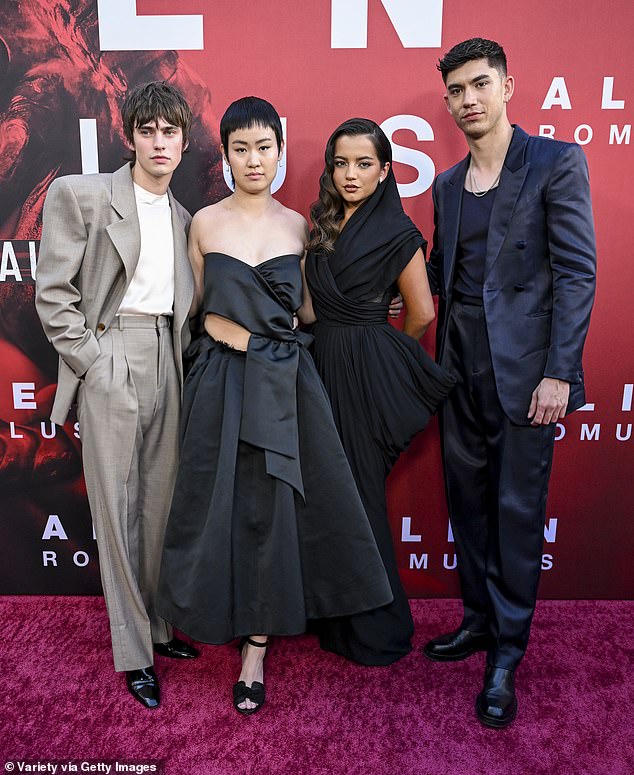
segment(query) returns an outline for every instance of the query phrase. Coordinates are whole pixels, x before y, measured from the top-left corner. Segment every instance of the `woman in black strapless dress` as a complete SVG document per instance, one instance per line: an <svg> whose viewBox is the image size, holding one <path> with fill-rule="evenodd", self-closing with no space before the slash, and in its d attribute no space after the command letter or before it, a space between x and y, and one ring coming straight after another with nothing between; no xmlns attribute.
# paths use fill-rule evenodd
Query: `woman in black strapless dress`
<svg viewBox="0 0 634 775"><path fill-rule="evenodd" d="M231 105L221 122L223 152L235 181L234 195L197 213L191 225L190 251L206 333L194 343L189 354L194 360L184 387L181 458L166 535L159 593L161 616L197 640L218 645L242 637L243 672L234 688L234 707L244 715L261 709L264 699L262 655L269 635L291 635L305 632L307 619L346 615L384 605L392 599L390 585L333 420L328 398L307 348L311 338L294 329L294 315L303 304L300 262L307 234L305 219L272 200L270 189L283 148L280 117L266 101L247 97Z"/></svg>
<svg viewBox="0 0 634 775"><path fill-rule="evenodd" d="M306 261L306 276L317 321L313 330L315 363L329 395L337 427L389 577L394 598L391 604L368 612L317 622L321 646L364 665L387 665L410 652L413 623L408 602L399 577L386 508L385 481L395 462L415 434L422 430L454 382L428 355L418 341L435 315L425 270L423 237L403 210L391 166L391 146L384 133L373 121L354 118L337 128L327 143L326 166L320 181L320 197L311 210L314 227ZM403 333L387 323L388 302L398 287L404 299L407 311Z"/></svg>

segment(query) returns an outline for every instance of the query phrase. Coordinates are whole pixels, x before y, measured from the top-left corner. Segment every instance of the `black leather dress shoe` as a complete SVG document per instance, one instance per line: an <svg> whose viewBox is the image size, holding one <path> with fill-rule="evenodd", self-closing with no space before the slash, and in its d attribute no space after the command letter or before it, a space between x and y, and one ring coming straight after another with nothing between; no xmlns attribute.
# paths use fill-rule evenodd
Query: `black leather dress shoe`
<svg viewBox="0 0 634 775"><path fill-rule="evenodd" d="M432 661L460 661L479 651L487 651L491 641L488 633L476 633L460 628L455 631L430 640L423 648L424 655Z"/></svg>
<svg viewBox="0 0 634 775"><path fill-rule="evenodd" d="M152 666L137 670L126 671L126 681L128 689L132 695L148 709L156 709L160 704L160 690L157 677Z"/></svg>
<svg viewBox="0 0 634 775"><path fill-rule="evenodd" d="M176 637L165 643L154 643L153 646L156 653L162 656L166 657L183 659L184 658L194 658L199 656L198 650Z"/></svg>
<svg viewBox="0 0 634 775"><path fill-rule="evenodd" d="M514 687L514 671L487 665L483 689L476 699L476 710L478 718L484 725L496 728L503 728L509 725L516 717L518 705Z"/></svg>

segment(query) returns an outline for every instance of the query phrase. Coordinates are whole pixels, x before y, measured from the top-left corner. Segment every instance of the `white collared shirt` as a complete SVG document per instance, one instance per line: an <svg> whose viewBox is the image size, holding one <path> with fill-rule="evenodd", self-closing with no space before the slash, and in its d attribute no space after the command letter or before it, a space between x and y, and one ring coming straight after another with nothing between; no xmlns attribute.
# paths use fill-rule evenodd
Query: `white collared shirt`
<svg viewBox="0 0 634 775"><path fill-rule="evenodd" d="M170 206L168 195L156 195L133 183L141 236L141 248L137 267L117 314L172 315L174 298L174 248Z"/></svg>

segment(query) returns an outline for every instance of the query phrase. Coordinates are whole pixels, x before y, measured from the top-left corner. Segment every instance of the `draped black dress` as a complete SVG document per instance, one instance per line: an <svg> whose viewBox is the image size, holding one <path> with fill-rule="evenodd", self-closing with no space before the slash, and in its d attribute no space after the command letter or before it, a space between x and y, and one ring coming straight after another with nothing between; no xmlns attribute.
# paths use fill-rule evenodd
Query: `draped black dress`
<svg viewBox="0 0 634 775"><path fill-rule="evenodd" d="M387 323L388 305L399 275L425 241L403 210L391 170L385 181L349 220L336 241L334 254L308 253L306 275L317 319L313 330L315 363L329 395L339 433L389 577L394 599L388 606L357 615L321 621L315 624L322 648L366 665L387 665L410 652L413 623L407 598L400 581L387 514L385 488L386 478L400 454L415 434L422 430L453 384L453 380L432 360L419 343Z"/></svg>
<svg viewBox="0 0 634 775"><path fill-rule="evenodd" d="M381 606L393 599L390 585L340 441L325 391L306 346L311 338L293 330L293 313L302 302L300 259L294 255L277 256L255 267L222 253L206 254L204 309L237 322L252 333L246 353L228 347L205 334L193 347L195 360L184 387L180 465L166 534L159 587L159 613L195 640L219 644L249 634L296 634L305 631L307 619L348 614Z"/></svg>

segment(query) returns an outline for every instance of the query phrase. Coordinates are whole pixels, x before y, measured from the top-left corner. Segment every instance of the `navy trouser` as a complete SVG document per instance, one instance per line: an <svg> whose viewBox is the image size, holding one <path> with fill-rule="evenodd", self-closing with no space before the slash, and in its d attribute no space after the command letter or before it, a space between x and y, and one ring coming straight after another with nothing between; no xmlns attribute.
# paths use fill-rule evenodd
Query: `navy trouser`
<svg viewBox="0 0 634 775"><path fill-rule="evenodd" d="M454 300L450 314L442 364L459 382L441 408L440 419L447 501L455 540L464 609L463 627L475 632L490 632L494 643L488 655L488 664L513 670L524 655L528 641L540 574L547 491L551 467L556 425L534 427L514 424L506 416L498 399L489 347L483 306Z"/></svg>

